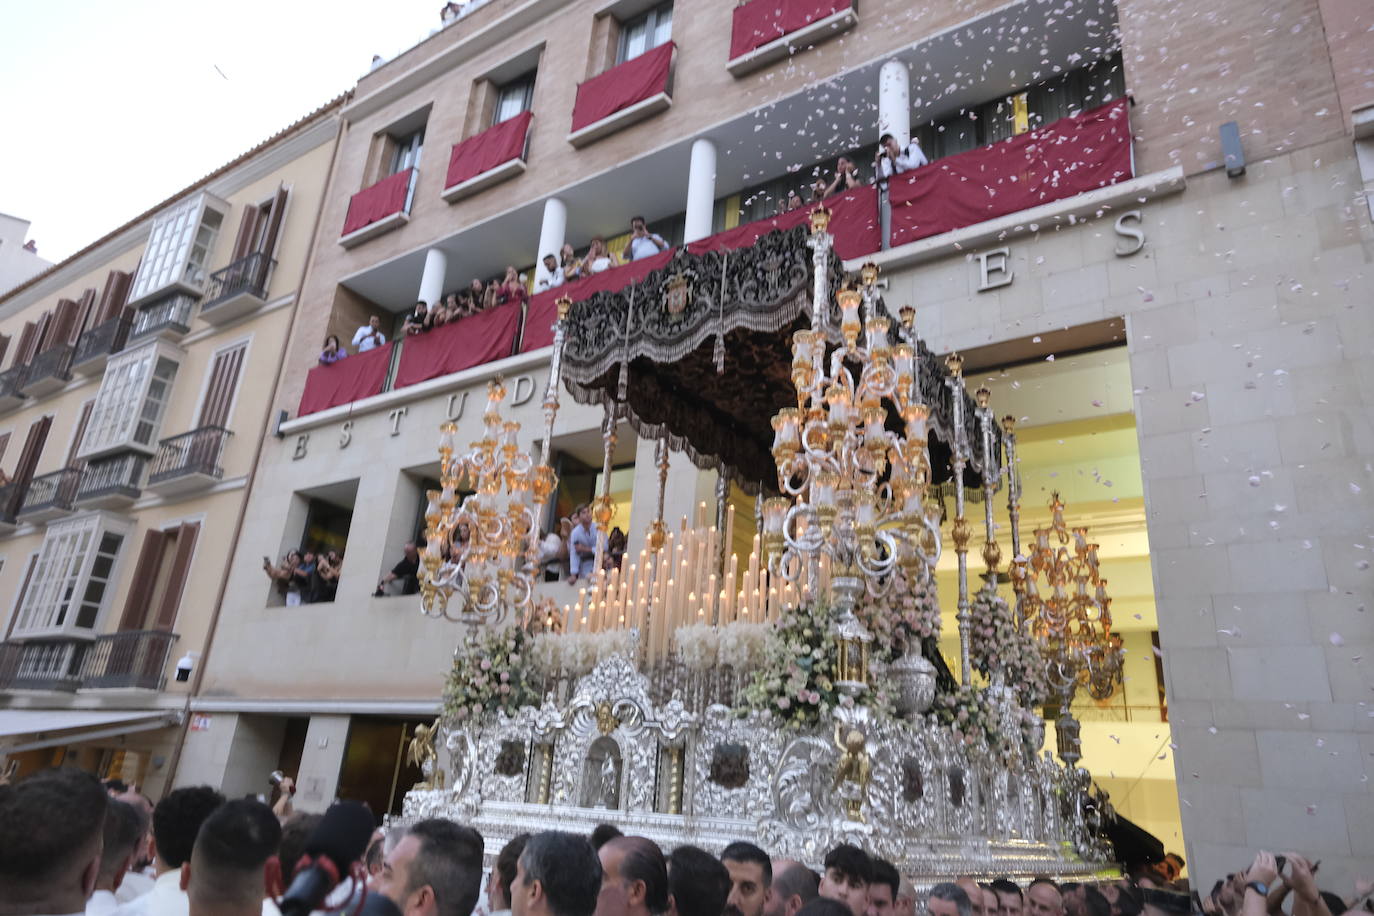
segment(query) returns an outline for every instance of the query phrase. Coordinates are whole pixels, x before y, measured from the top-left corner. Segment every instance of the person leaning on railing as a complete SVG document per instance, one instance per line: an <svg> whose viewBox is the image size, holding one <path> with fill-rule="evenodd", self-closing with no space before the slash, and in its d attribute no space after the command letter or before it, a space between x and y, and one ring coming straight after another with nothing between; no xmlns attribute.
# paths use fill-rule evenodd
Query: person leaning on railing
<svg viewBox="0 0 1374 916"><path fill-rule="evenodd" d="M322 365L327 366L345 358L348 354L341 344L337 335L330 334L326 339L318 361Z"/></svg>

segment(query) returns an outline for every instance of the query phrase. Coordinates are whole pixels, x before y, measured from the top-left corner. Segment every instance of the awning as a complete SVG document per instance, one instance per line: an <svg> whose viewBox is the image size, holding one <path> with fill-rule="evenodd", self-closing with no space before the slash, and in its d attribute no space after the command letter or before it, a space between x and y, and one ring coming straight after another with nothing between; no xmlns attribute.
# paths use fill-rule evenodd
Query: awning
<svg viewBox="0 0 1374 916"><path fill-rule="evenodd" d="M0 710L0 754L12 754L30 750L166 727L179 724L181 720L181 710L132 711L58 710L11 710Z"/></svg>

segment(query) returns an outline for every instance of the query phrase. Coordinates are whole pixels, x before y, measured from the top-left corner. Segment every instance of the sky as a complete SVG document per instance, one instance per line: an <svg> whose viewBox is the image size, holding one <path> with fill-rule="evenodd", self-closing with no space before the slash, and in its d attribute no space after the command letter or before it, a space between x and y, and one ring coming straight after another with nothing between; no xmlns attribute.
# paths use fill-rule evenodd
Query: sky
<svg viewBox="0 0 1374 916"><path fill-rule="evenodd" d="M62 260L224 164L355 84L377 53L389 59L424 38L439 25L440 0L335 0L325 4L294 0L240 0L214 4L197 0L77 0L64 3L7 4L0 36L0 211L32 222L29 233L45 260Z"/></svg>

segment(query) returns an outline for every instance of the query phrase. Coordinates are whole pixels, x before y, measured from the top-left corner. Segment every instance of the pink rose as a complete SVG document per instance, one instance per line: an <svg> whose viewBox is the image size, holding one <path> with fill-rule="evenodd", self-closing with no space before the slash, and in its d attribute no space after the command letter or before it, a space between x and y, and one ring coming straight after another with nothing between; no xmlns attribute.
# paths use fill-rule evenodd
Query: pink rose
<svg viewBox="0 0 1374 916"><path fill-rule="evenodd" d="M780 710L786 710L791 706L789 699L785 697L779 697L776 701L777 705Z"/></svg>
<svg viewBox="0 0 1374 916"><path fill-rule="evenodd" d="M485 658L481 661L479 666L481 670L486 671L491 669L492 665L490 660Z"/></svg>

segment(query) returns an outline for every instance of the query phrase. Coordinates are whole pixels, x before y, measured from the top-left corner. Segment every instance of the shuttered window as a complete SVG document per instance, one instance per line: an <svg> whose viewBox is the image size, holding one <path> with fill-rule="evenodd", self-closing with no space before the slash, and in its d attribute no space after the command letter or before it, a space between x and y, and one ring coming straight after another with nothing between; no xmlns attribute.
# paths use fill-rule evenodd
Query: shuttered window
<svg viewBox="0 0 1374 916"><path fill-rule="evenodd" d="M72 468L84 467L85 462L78 459L82 441L95 401L91 400L83 403L77 425L72 439L69 446L65 467Z"/></svg>
<svg viewBox="0 0 1374 916"><path fill-rule="evenodd" d="M39 555L37 551L29 556L26 566L25 572L6 631L5 639L9 639L13 634L19 618L18 610L21 605L28 590Z"/></svg>
<svg viewBox="0 0 1374 916"><path fill-rule="evenodd" d="M149 530L145 535L121 617L120 630L153 629L171 631L174 627L187 580L200 526L197 521L166 530Z"/></svg>
<svg viewBox="0 0 1374 916"><path fill-rule="evenodd" d="M247 346L246 341L216 354L209 371L209 377L196 428L215 427L227 428Z"/></svg>
<svg viewBox="0 0 1374 916"><path fill-rule="evenodd" d="M17 514L41 456L52 422L52 416L44 416L31 425L12 478L13 486L9 494L5 511L11 519Z"/></svg>
<svg viewBox="0 0 1374 916"><path fill-rule="evenodd" d="M122 271L109 271L97 305L92 326L96 326L118 316L127 303L131 285L131 275Z"/></svg>

